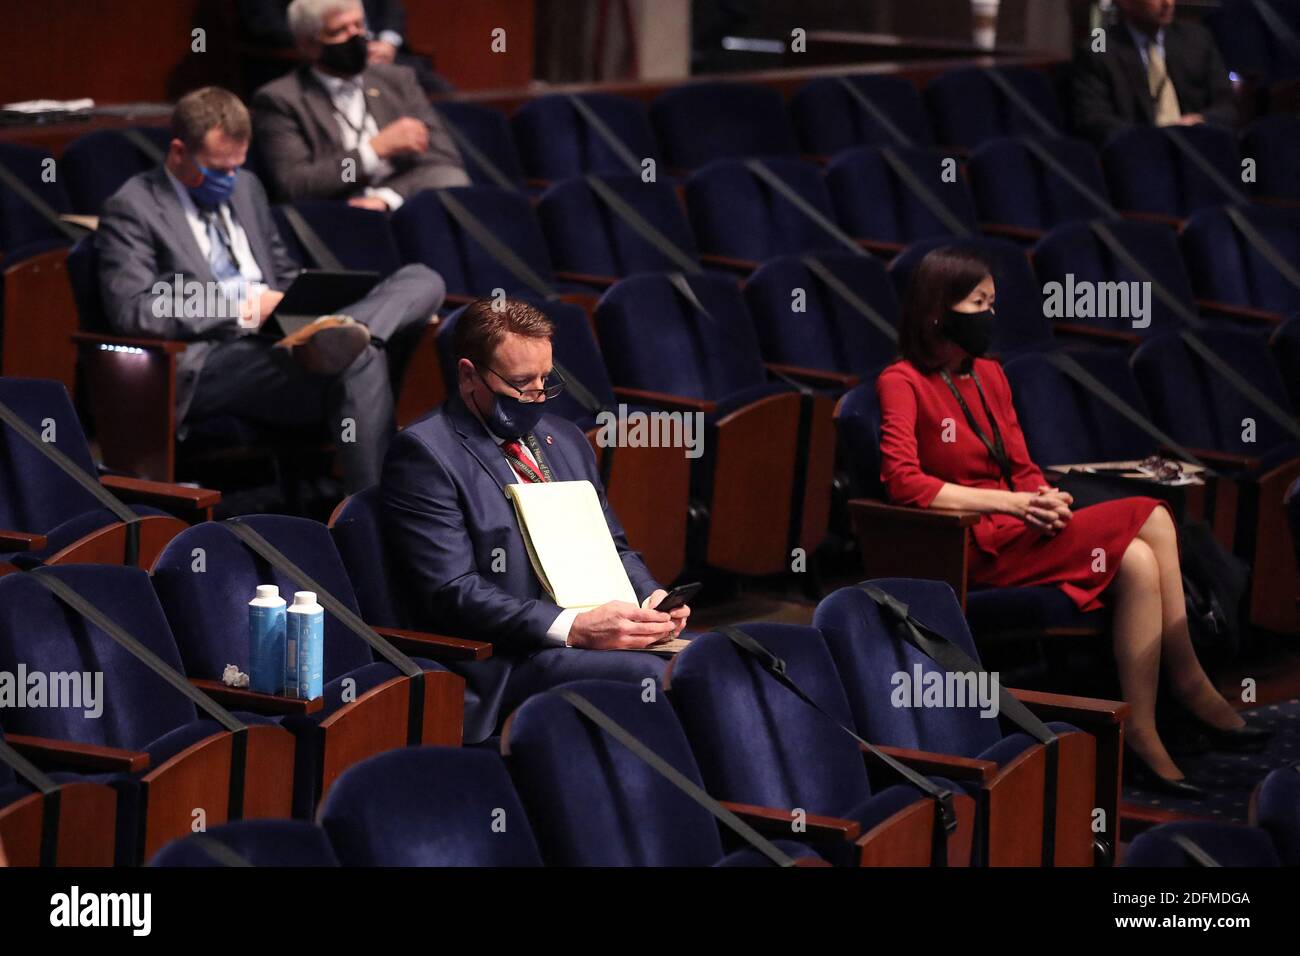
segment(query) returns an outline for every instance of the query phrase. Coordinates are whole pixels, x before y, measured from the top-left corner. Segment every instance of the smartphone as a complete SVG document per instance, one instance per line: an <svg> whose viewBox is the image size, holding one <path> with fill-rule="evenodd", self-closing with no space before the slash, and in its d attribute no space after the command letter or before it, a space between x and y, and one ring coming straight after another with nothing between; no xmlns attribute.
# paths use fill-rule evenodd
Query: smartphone
<svg viewBox="0 0 1300 956"><path fill-rule="evenodd" d="M652 609L657 611L666 612L676 609L688 603L702 588L702 583L694 582L675 587Z"/></svg>

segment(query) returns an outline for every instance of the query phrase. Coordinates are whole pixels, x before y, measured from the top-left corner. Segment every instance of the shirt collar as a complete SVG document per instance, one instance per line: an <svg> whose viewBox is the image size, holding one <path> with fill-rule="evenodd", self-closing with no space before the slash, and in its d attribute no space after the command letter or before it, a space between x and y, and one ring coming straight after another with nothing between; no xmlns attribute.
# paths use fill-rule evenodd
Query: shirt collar
<svg viewBox="0 0 1300 956"><path fill-rule="evenodd" d="M362 82L360 73L354 77L347 78L331 75L313 67L312 72L315 77L325 88L332 98L361 88Z"/></svg>
<svg viewBox="0 0 1300 956"><path fill-rule="evenodd" d="M1160 27L1153 38L1148 34L1137 28L1133 24L1126 22L1126 26L1137 47L1145 54L1152 39L1163 52L1165 43L1166 28Z"/></svg>

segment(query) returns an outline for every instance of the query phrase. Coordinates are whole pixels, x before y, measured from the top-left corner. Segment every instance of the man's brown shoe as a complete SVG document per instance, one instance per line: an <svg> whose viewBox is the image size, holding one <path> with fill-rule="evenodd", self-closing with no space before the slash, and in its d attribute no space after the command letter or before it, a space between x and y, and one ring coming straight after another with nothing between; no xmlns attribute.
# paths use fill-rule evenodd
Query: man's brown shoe
<svg viewBox="0 0 1300 956"><path fill-rule="evenodd" d="M275 347L288 349L293 359L309 373L324 376L335 376L346 370L369 344L370 336L368 328L347 315L330 315L321 317L277 342Z"/></svg>

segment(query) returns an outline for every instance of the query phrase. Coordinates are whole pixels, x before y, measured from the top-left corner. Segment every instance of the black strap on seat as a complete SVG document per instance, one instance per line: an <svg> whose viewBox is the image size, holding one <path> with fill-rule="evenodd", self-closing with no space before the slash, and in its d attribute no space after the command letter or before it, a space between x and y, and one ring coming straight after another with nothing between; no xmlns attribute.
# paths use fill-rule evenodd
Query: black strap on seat
<svg viewBox="0 0 1300 956"><path fill-rule="evenodd" d="M187 838L188 842L202 850L215 862L223 867L254 867L253 863L229 846L206 833L197 833Z"/></svg>
<svg viewBox="0 0 1300 956"><path fill-rule="evenodd" d="M65 221L56 210L48 204L2 163L0 163L0 183L20 198L50 225L65 237L75 243L91 231L73 223Z"/></svg>
<svg viewBox="0 0 1300 956"><path fill-rule="evenodd" d="M677 245L652 223L615 193L613 189L596 175L588 174L584 178L589 188L606 207L646 242L671 261L678 270L693 274L701 273L702 269L698 262Z"/></svg>
<svg viewBox="0 0 1300 956"><path fill-rule="evenodd" d="M1107 198L1095 191L1046 148L1031 137L1022 137L1019 142L1045 166L1091 204L1108 219L1120 219L1120 215Z"/></svg>
<svg viewBox="0 0 1300 956"><path fill-rule="evenodd" d="M40 866L55 866L57 861L58 832L60 816L60 785L33 764L4 740L0 737L0 763L6 764L19 776L41 793L43 806L40 862Z"/></svg>
<svg viewBox="0 0 1300 956"><path fill-rule="evenodd" d="M842 281L823 263L810 253L799 256L799 261L830 290L844 301L857 313L864 318L878 331L893 343L898 341L898 330L875 309Z"/></svg>
<svg viewBox="0 0 1300 956"><path fill-rule="evenodd" d="M1262 257L1294 288L1300 289L1300 273L1272 243L1249 221L1238 207L1229 205L1222 208L1225 214L1251 247Z"/></svg>
<svg viewBox="0 0 1300 956"><path fill-rule="evenodd" d="M857 105L861 109L899 145L908 148L914 146L913 142L893 121L887 114L860 91L848 76L835 76L835 80Z"/></svg>
<svg viewBox="0 0 1300 956"><path fill-rule="evenodd" d="M949 673L968 673L976 676L987 673L979 663L947 637L912 616L908 605L877 586L867 583L857 585L876 605L884 619L893 624L898 635ZM999 683L998 697L1000 713L1018 728L1045 746L1045 763L1042 866L1053 866L1055 862L1055 842L1059 755L1058 736L1024 704Z"/></svg>
<svg viewBox="0 0 1300 956"><path fill-rule="evenodd" d="M641 171L640 162L630 149L590 106L579 96L570 93L565 98L584 121L610 149L624 166L631 172L639 175Z"/></svg>
<svg viewBox="0 0 1300 956"><path fill-rule="evenodd" d="M98 628L117 644L157 675L232 735L232 742L228 802L230 819L238 819L243 814L243 795L247 761L247 725L191 683L185 676L174 669L98 607L65 582L44 568L25 572L78 614Z"/></svg>
<svg viewBox="0 0 1300 956"><path fill-rule="evenodd" d="M564 378L567 390L584 409L595 418L610 411L584 383L553 357L552 368ZM602 484L607 487L612 469L616 445L603 446L599 466L599 472Z"/></svg>
<svg viewBox="0 0 1300 956"><path fill-rule="evenodd" d="M514 192L518 186L498 166L443 114L439 113L443 125L459 150L466 155L485 172L495 185Z"/></svg>
<svg viewBox="0 0 1300 956"><path fill-rule="evenodd" d="M1194 333L1207 327L1203 319L1181 301L1143 266L1104 223L1094 220L1089 223L1090 229L1124 267L1140 280L1150 284L1154 295L1181 319L1191 330L1180 330L1179 334L1184 343L1239 392L1279 425L1295 439L1300 440L1300 423L1229 365Z"/></svg>
<svg viewBox="0 0 1300 956"><path fill-rule="evenodd" d="M1181 849L1200 867L1221 867L1222 865L1203 848L1184 834L1177 833L1170 835L1170 840Z"/></svg>
<svg viewBox="0 0 1300 956"><path fill-rule="evenodd" d="M307 221L295 207L289 204L284 204L280 208L291 229L302 246L315 263L317 268L335 271L343 270L344 266L318 233Z"/></svg>
<svg viewBox="0 0 1300 956"><path fill-rule="evenodd" d="M1074 357L1064 352L1053 351L1044 353L1044 358L1060 371L1157 442L1159 447L1165 447L1175 452L1185 461L1200 466L1208 475L1215 475L1214 471L1196 458L1192 452L1179 444L1083 367Z"/></svg>
<svg viewBox="0 0 1300 956"><path fill-rule="evenodd" d="M1062 137L1061 131L1049 120L996 68L983 70L984 74L1015 107L1033 123L1043 135L1054 139Z"/></svg>
<svg viewBox="0 0 1300 956"><path fill-rule="evenodd" d="M408 720L408 741L414 744L421 742L424 713L424 672L422 668L380 635L344 604L293 562L263 536L240 518L232 518L223 523L243 544L292 581L297 588L314 592L320 604L376 653L411 681Z"/></svg>
<svg viewBox="0 0 1300 956"><path fill-rule="evenodd" d="M815 224L819 229L857 255L864 257L868 255L853 239L766 166L762 160L753 158L743 160L743 165L775 192L779 194L799 212Z"/></svg>
<svg viewBox="0 0 1300 956"><path fill-rule="evenodd" d="M917 199L956 236L966 238L971 237L971 231L914 172L892 148L881 146L878 151L894 173Z"/></svg>
<svg viewBox="0 0 1300 956"><path fill-rule="evenodd" d="M434 194L447 212L476 243L514 277L544 299L553 300L558 296L549 283L521 258L504 242L497 237L447 189L437 189Z"/></svg>
<svg viewBox="0 0 1300 956"><path fill-rule="evenodd" d="M752 847L777 866L790 867L795 865L794 859L768 840L656 753L645 745L620 724L582 695L572 690L560 689L555 692L584 717L631 752L670 783L743 839Z"/></svg>
<svg viewBox="0 0 1300 956"><path fill-rule="evenodd" d="M1294 59L1300 60L1300 39L1290 25L1277 11L1272 4L1263 0L1251 0L1259 16L1266 24L1269 32L1273 35Z"/></svg>
<svg viewBox="0 0 1300 956"><path fill-rule="evenodd" d="M1228 180L1210 163L1208 159L1185 138L1181 129L1175 125L1163 128L1177 149L1213 183L1231 202L1244 203L1249 201L1248 197L1234 184Z"/></svg>
<svg viewBox="0 0 1300 956"><path fill-rule="evenodd" d="M132 566L138 565L140 540L138 523L141 517L126 505L51 442L46 442L15 412L4 403L0 401L0 420L32 447L45 457L123 522L125 535L123 563Z"/></svg>
<svg viewBox="0 0 1300 956"><path fill-rule="evenodd" d="M137 128L128 127L119 130L120 134L139 150L150 162L160 165L165 161L165 154L160 148Z"/></svg>
<svg viewBox="0 0 1300 956"><path fill-rule="evenodd" d="M864 739L829 713L789 677L785 662L754 638L737 627L726 625L715 628L736 647L757 663L764 672L852 739L863 749L882 762L904 780L933 800L936 805L934 846L932 856L933 866L947 866L947 837L957 829L958 821L953 802L953 793L912 768L892 757Z"/></svg>

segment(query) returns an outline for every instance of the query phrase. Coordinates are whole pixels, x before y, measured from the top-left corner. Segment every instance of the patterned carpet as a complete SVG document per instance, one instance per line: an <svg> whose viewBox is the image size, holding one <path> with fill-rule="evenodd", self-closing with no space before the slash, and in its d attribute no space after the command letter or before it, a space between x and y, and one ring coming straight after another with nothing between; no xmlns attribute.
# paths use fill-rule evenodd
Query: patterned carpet
<svg viewBox="0 0 1300 956"><path fill-rule="evenodd" d="M1300 698L1280 703L1260 706L1243 714L1251 725L1275 730L1275 735L1264 752L1253 754L1237 754L1212 752L1175 758L1187 777L1210 792L1208 799L1201 801L1180 799L1161 794L1146 792L1126 784L1123 795L1124 801L1158 809L1174 811L1220 820L1246 822L1250 796L1256 785L1273 769L1300 764Z"/></svg>

